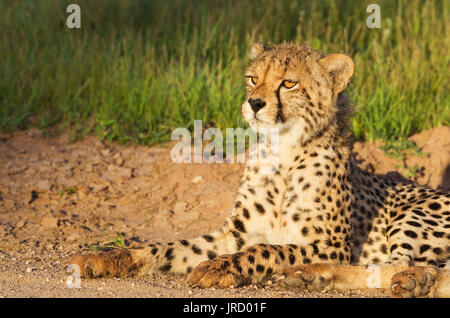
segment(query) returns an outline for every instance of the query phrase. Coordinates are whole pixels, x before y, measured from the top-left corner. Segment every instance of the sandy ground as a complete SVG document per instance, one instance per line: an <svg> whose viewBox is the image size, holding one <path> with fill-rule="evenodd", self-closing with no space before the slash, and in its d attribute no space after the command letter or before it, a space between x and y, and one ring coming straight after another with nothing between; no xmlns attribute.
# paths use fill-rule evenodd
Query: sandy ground
<svg viewBox="0 0 450 318"><path fill-rule="evenodd" d="M107 144L92 136L70 144L66 135L46 139L39 130L0 135L0 297L256 297L386 297L388 293L378 290L361 290L341 292L296 293L282 290L272 285L219 290L193 288L186 284L183 276L162 276L142 278L81 280L81 288L69 288L67 284L68 275L62 262L73 253L96 251L123 236L126 247L154 241L163 242L205 234L219 227L231 209L243 166L239 164L174 164L170 157L171 145L148 147ZM418 167L418 173L410 178L421 184L450 189L450 127L439 127L412 137L425 155L410 155L404 162L388 157L379 149L380 143L355 143L354 148L361 165L377 173L391 173L396 170L404 172L407 167Z"/></svg>

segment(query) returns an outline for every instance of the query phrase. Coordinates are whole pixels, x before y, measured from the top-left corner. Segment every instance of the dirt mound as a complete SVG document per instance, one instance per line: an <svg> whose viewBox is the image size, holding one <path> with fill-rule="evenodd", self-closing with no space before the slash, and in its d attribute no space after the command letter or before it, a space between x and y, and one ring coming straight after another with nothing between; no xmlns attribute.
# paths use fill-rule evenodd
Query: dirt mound
<svg viewBox="0 0 450 318"><path fill-rule="evenodd" d="M140 279L121 280L84 281L84 288L80 290L68 289L65 285L65 274L60 261L76 252L92 250L112 243L131 246L153 241L165 241L198 236L219 228L232 207L234 194L238 187L243 165L237 164L174 164L170 156L171 144L155 147L108 145L91 136L75 143L69 143L66 136L47 139L38 129L0 136L0 296L145 296L186 297L190 296L239 297L247 296L254 297L346 296L350 297L383 296L383 292L368 291L341 293L297 293L278 291L273 287L262 290L249 288L223 291L190 290L182 278L147 279L144 288ZM450 163L450 127L440 127L411 137L426 155L412 156L399 163L398 159L388 157L379 148L381 144L356 143L353 148L362 166L377 173L385 173L417 166L416 173L410 177L422 185L449 187Z"/></svg>
<svg viewBox="0 0 450 318"><path fill-rule="evenodd" d="M372 172L380 174L387 174L389 173L394 175L399 173L405 177L422 185L426 185L433 188L442 188L450 190L450 127L442 126L414 135L408 139L415 143L418 147L416 154L406 151L407 158L402 159L388 156L381 148L384 144L379 141L372 143L362 143L358 142L354 144L353 149L360 166Z"/></svg>

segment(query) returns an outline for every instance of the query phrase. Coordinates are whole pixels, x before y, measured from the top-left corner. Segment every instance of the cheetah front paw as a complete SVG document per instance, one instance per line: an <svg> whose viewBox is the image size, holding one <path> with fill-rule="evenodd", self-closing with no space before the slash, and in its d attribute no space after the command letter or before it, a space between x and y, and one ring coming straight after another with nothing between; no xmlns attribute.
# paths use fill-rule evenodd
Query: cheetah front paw
<svg viewBox="0 0 450 318"><path fill-rule="evenodd" d="M398 273L393 276L391 282L391 290L393 297L401 298L422 297L427 297L430 292L430 288L434 285L435 280L439 273L439 270L433 267L425 267L415 266L403 271Z"/></svg>
<svg viewBox="0 0 450 318"><path fill-rule="evenodd" d="M68 265L77 265L79 268L81 277L94 278L110 276L119 277L130 275L134 273L139 267L133 260L131 253L127 250L115 250L117 251L104 252L96 254L82 255L76 255L71 257L67 262Z"/></svg>
<svg viewBox="0 0 450 318"><path fill-rule="evenodd" d="M331 284L333 280L333 274L332 265L328 264L313 264L311 265L303 265L290 267L286 267L277 274L274 275L276 282L282 287L289 290L293 290L297 291L302 290L316 291L331 288Z"/></svg>
<svg viewBox="0 0 450 318"><path fill-rule="evenodd" d="M203 261L192 270L187 279L190 284L203 288L209 288L213 287L222 288L227 288L231 286L238 287L250 283L250 280L239 273L239 271L236 267L240 267L233 260L232 255L223 255L213 260Z"/></svg>

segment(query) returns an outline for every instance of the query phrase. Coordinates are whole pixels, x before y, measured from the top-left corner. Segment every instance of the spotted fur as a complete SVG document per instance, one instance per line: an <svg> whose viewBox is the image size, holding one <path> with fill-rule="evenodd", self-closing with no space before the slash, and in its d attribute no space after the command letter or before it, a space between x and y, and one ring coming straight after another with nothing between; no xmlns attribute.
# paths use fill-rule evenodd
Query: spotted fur
<svg viewBox="0 0 450 318"><path fill-rule="evenodd" d="M177 273L190 273L188 280L193 284L203 287L220 287L237 286L270 278L276 273L280 284L288 288L314 289L331 288L349 289L366 287L367 265L380 264L383 273L382 288L391 288L395 296L448 296L449 274L444 268L450 262L450 194L368 173L355 166L351 155L347 120L350 110L344 91L353 73L353 62L347 55L333 54L326 56L307 45L281 44L270 48L261 44L255 44L252 49L250 63L245 75L247 100L242 105L243 116L252 128L278 128L280 133L280 159L271 174L263 173L261 163L248 163L242 178L233 209L222 228L210 234L193 239L163 244L152 244L141 249L128 249L121 252L76 256L71 261L79 265L83 275L93 277L112 275L147 274L157 271Z"/></svg>

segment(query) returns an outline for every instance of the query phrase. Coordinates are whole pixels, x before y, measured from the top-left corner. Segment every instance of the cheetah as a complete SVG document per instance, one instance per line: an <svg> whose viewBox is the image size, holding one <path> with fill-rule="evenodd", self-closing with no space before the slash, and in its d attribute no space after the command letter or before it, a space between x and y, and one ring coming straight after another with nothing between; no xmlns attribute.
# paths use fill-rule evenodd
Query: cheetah
<svg viewBox="0 0 450 318"><path fill-rule="evenodd" d="M191 239L185 239L164 244L153 243L141 248L124 249L96 254L73 256L69 262L79 266L83 277L146 275L157 272L170 273L185 273L190 284L204 288L237 286L273 279L282 287L295 290L346 289L366 288L371 274L378 271L379 276L374 287L390 290L394 297L450 297L450 194L363 171L356 164L350 149L351 140L348 121L351 110L345 91L354 71L354 62L345 54L326 55L305 44L285 43L269 46L257 42L252 46L249 65L245 75L246 99L242 106L242 115L252 129L275 128L279 129L279 159L272 174L262 173L260 163L248 162L235 198L234 207L221 228L212 233Z"/></svg>

